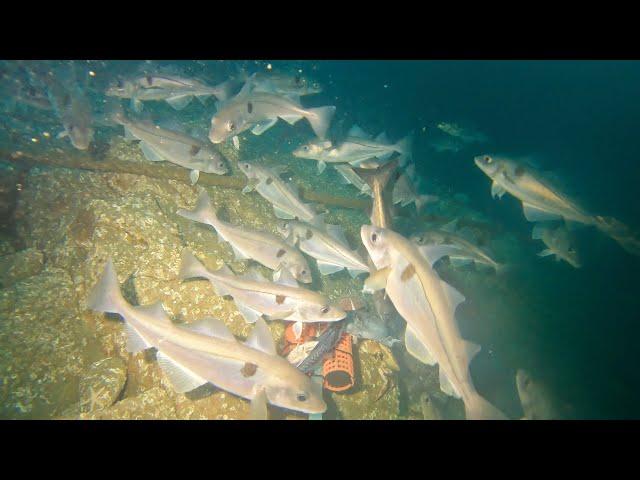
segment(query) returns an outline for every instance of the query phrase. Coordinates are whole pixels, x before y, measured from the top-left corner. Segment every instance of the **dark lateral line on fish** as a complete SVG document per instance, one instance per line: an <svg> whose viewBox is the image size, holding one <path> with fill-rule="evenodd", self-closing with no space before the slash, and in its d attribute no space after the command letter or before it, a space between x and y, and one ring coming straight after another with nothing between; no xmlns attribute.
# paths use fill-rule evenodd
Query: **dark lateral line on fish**
<svg viewBox="0 0 640 480"><path fill-rule="evenodd" d="M76 169L100 172L123 173L146 176L151 178L175 180L190 185L189 170L168 164L163 165L154 163L129 162L117 159L97 160L86 153L69 151L61 153L51 152L46 155L37 154L32 152L12 152L5 150L0 150L0 161L6 161L23 168L41 165L58 168ZM329 206L361 210L368 210L371 206L371 200L332 196L299 187L301 198L307 201L322 203ZM246 179L238 176L225 176L205 173L201 172L197 184L203 186L216 186L241 190L247 185Z"/></svg>

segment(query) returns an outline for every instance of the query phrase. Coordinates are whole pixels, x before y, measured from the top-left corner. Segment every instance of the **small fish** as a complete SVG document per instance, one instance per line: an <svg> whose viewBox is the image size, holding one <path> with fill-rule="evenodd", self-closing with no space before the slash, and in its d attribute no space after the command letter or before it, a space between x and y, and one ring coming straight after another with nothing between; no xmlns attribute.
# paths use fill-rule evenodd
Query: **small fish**
<svg viewBox="0 0 640 480"><path fill-rule="evenodd" d="M501 197L508 192L522 202L525 218L531 222L538 222L564 219L565 221L589 225L596 224L595 218L580 207L551 182L529 165L506 158L495 157L488 155L481 155L474 158L476 165L492 180L491 193L493 197Z"/></svg>
<svg viewBox="0 0 640 480"><path fill-rule="evenodd" d="M315 347L319 343L316 341L310 341L308 342L302 343L293 348L286 357L288 362L295 366L300 364L309 354Z"/></svg>
<svg viewBox="0 0 640 480"><path fill-rule="evenodd" d="M417 212L420 213L425 205L429 203L437 202L439 197L432 195L417 194L418 190L413 180L414 172L413 174L414 165L410 164L404 173L400 174L395 183L392 193L392 200L394 204L399 204L403 207L411 203L415 204Z"/></svg>
<svg viewBox="0 0 640 480"><path fill-rule="evenodd" d="M247 193L255 190L259 194L273 205L275 214L278 218L285 219L292 219L296 218L315 225L322 226L324 222L323 216L316 213L311 206L302 202L292 186L282 180L279 176L283 168L274 168L270 169L256 164L244 161L239 163L240 170L245 174L248 180L247 186L243 189L243 193Z"/></svg>
<svg viewBox="0 0 640 480"><path fill-rule="evenodd" d="M301 146L294 151L293 155L299 158L311 159L318 161L318 172L323 173L327 163L347 163L355 167L364 168L379 168L396 152L402 155L404 159L410 159L412 155L411 149L412 139L411 134L394 144L389 142L384 132L374 139L355 124L350 130L346 139L335 148L330 141L318 140Z"/></svg>
<svg viewBox="0 0 640 480"><path fill-rule="evenodd" d="M433 229L412 235L410 239L419 246L434 245L448 245L456 248L447 255L454 266L462 265L473 262L483 264L493 268L499 273L504 272L506 266L495 261L486 251L452 231L452 225L455 221L446 225L440 229Z"/></svg>
<svg viewBox="0 0 640 480"><path fill-rule="evenodd" d="M549 391L542 383L533 379L529 373L524 370L520 369L516 372L516 387L524 414L523 420L548 420L559 419L560 416Z"/></svg>
<svg viewBox="0 0 640 480"><path fill-rule="evenodd" d="M252 259L273 270L284 268L297 280L306 283L311 283L312 279L309 267L303 255L296 249L276 236L266 232L261 232L247 229L224 222L219 220L211 205L208 194L204 190L198 198L195 208L191 212L180 208L176 213L183 217L212 226L221 238L230 244L237 259L241 260Z"/></svg>
<svg viewBox="0 0 640 480"><path fill-rule="evenodd" d="M220 269L214 272L210 271L192 254L185 250L182 256L181 266L179 275L181 279L198 278L204 278L210 281L219 296L232 296L236 306L247 322L253 323L262 315L271 320L279 319L296 322L294 326L294 331L299 338L302 328L302 322L331 322L340 320L346 316L346 312L339 307L330 305L328 299L320 293L299 287L296 281L290 276L286 270L279 270L279 274L273 282L266 280L253 269L241 276L237 276L225 265Z"/></svg>
<svg viewBox="0 0 640 480"><path fill-rule="evenodd" d="M295 75L291 75L275 73L266 73L258 72L251 77L251 87L254 92L266 92L284 96L297 97L317 94L322 92L322 88L318 82L311 81L299 74Z"/></svg>
<svg viewBox="0 0 640 480"><path fill-rule="evenodd" d="M370 339L390 347L397 343L402 343L399 339L393 338L390 332L388 322L380 316L366 312L357 312L352 315L347 324L346 331L356 337L362 339Z"/></svg>
<svg viewBox="0 0 640 480"><path fill-rule="evenodd" d="M171 75L151 74L137 77L130 80L119 79L105 91L105 95L121 98L130 99L134 110L139 113L143 107L143 102L150 101L165 101L176 110L183 110L195 97L203 103L212 95L219 100L227 100L234 86L234 80L230 79L214 87L209 86L198 80Z"/></svg>
<svg viewBox="0 0 640 480"><path fill-rule="evenodd" d="M357 252L351 249L341 228L335 225L325 225L323 230L302 222L290 220L278 221L278 232L292 244L297 244L302 252L316 259L321 275L328 275L341 271L346 268L354 279L359 273L369 272L369 268Z"/></svg>
<svg viewBox="0 0 640 480"><path fill-rule="evenodd" d="M87 304L94 311L120 314L124 320L127 333L127 351L133 353L152 348L157 349L157 358L159 365L178 393L186 393L207 383L211 383L233 394L251 401L252 418L266 419L268 404L305 413L323 413L326 409L321 390L315 387L310 379L277 354L275 344L266 323L259 318L247 342L240 343L221 321L211 317L186 325L175 325L165 312L160 302L143 306L132 306L122 296L113 262L109 259L99 280L90 293Z"/></svg>
<svg viewBox="0 0 640 480"><path fill-rule="evenodd" d="M115 122L123 125L125 132L125 138L140 141L140 148L147 159L154 162L167 161L191 170L190 178L193 185L197 182L200 172L211 173L222 175L228 173L228 168L221 153L209 144L185 134L162 128L158 126L128 119L119 111L111 116Z"/></svg>
<svg viewBox="0 0 640 480"><path fill-rule="evenodd" d="M327 327L320 336L315 346L301 362L297 364L297 368L305 374L309 374L313 373L317 365L326 358L327 355L331 354L342 337L345 330L345 322L340 321L329 325Z"/></svg>
<svg viewBox="0 0 640 480"><path fill-rule="evenodd" d="M544 257L550 255L555 255L557 261L564 260L576 269L581 267L580 257L574 246L569 231L562 225L555 227L542 223L538 223L534 225L532 233L532 238L542 240L548 248L538 253L538 256Z"/></svg>
<svg viewBox="0 0 640 480"><path fill-rule="evenodd" d="M453 123L440 122L436 125L438 129L447 134L460 140L465 143L486 143L489 139L485 134L470 128L464 128L457 124Z"/></svg>
<svg viewBox="0 0 640 480"><path fill-rule="evenodd" d="M213 144L219 143L246 130L250 129L253 134L260 135L273 126L280 118L293 125L303 118L307 119L317 137L321 139L325 137L335 110L335 106L326 106L314 108L303 108L298 101L284 96L265 92L251 91L251 84L249 80L240 92L234 97L225 102L218 104L218 109L212 118L209 138Z"/></svg>
<svg viewBox="0 0 640 480"><path fill-rule="evenodd" d="M448 284L442 281L432 266L439 258L452 252L452 247L440 245L419 247L401 235L390 230L363 224L360 236L378 270L371 276L376 278L376 282L368 284L368 288L384 288L399 313L407 323L404 342L408 352L423 363L431 365L438 364L440 387L445 393L463 399L468 419L505 419L504 415L480 395L475 388L469 370L469 364L481 347L463 339L460 333L455 316L456 307L465 300L464 296Z"/></svg>

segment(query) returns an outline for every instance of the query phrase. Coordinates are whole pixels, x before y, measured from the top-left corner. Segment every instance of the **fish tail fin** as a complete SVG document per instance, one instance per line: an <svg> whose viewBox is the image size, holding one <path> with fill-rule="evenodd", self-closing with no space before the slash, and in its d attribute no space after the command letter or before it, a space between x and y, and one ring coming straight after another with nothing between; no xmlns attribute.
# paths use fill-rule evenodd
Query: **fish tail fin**
<svg viewBox="0 0 640 480"><path fill-rule="evenodd" d="M508 420L505 414L478 394L475 394L472 398L465 402L465 408L466 418L470 420Z"/></svg>
<svg viewBox="0 0 640 480"><path fill-rule="evenodd" d="M182 280L198 277L207 277L208 272L206 268L192 253L187 250L184 250L181 257L181 264L179 274L179 278Z"/></svg>
<svg viewBox="0 0 640 480"><path fill-rule="evenodd" d="M176 214L188 219L198 222L208 224L214 226L217 222L217 216L211 205L210 199L206 191L203 191L199 196L193 210L177 209Z"/></svg>
<svg viewBox="0 0 640 480"><path fill-rule="evenodd" d="M398 167L398 158L397 158L377 169L353 168L353 169L369 186L373 190L375 182L379 182L383 191L389 182L394 176Z"/></svg>
<svg viewBox="0 0 640 480"><path fill-rule="evenodd" d="M112 258L109 258L106 263L102 274L97 283L89 294L87 301L87 307L95 311L109 313L115 313L123 315L128 304L121 292L116 272Z"/></svg>
<svg viewBox="0 0 640 480"><path fill-rule="evenodd" d="M612 217L596 216L594 219L594 223L599 230L614 240L626 251L631 254L640 256L640 237L634 232L624 223Z"/></svg>
<svg viewBox="0 0 640 480"><path fill-rule="evenodd" d="M394 148L397 152L406 157L407 161L411 159L412 157L413 138L414 134L413 131L406 136L404 138L397 142Z"/></svg>
<svg viewBox="0 0 640 480"><path fill-rule="evenodd" d="M314 132L318 138L323 139L325 138L334 114L336 110L336 106L323 106L325 107L311 108L307 110L308 114L306 116Z"/></svg>

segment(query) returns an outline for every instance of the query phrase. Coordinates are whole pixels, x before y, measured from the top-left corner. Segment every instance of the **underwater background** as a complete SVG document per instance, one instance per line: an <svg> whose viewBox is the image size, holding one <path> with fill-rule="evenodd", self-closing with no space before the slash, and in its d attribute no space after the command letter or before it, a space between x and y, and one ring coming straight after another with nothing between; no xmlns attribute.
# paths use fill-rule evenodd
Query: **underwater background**
<svg viewBox="0 0 640 480"><path fill-rule="evenodd" d="M413 131L413 160L424 193L440 197L419 216L412 205L397 209L396 230L407 236L429 227L429 218L471 218L485 225L486 241L498 260L515 266L505 275L474 268L456 269L447 264L439 267L440 276L467 296L457 313L463 336L483 346L470 368L479 393L513 419L523 417L515 382L516 370L525 369L557 407L557 419L623 419L640 417L640 351L637 347L640 259L591 226L573 232L582 258L581 268L536 255L544 246L531 238L531 224L524 218L520 203L512 196L492 199L489 179L474 164L473 157L487 153L513 157L531 157L542 170L554 172L571 196L592 213L611 216L634 228L640 227L637 189L640 182L640 61L293 61L74 61L76 77L92 107L96 133L89 150L80 152L64 138L55 138L62 126L54 113L20 101L19 83L29 83L23 68L40 63L50 70L70 62L1 62L0 107L1 236L0 267L0 418L243 418L249 408L243 401L213 388L191 397L171 392L153 361L144 355L128 356L117 318L86 311L84 301L108 254L114 256L128 300L145 305L160 297L174 319L198 318L206 314L227 318L236 336L250 333L231 305L201 299L211 294L204 282L175 285L169 272L175 275L180 249L186 245L208 257L210 266L233 258L210 231L173 215L177 208L193 208L198 191L188 183L129 174L54 167L33 159L77 157L98 163L114 158L148 165L138 148L124 141L121 126L109 124L106 90L116 79L138 74L142 68L157 68L217 84L241 70L303 75L322 85L323 92L301 99L304 106L336 105L328 137L341 138L354 123L374 135L384 131L393 142ZM324 394L329 408L324 418L427 418L421 404L425 394L437 390L436 368L417 363L398 345L389 348L367 339L356 344L356 384L352 392ZM291 155L298 146L314 138L306 121L291 126L282 121L260 136L241 134L239 151L229 141L220 146L236 176L238 158L289 167L289 176L305 189L332 196L365 199L350 185L338 184L334 170L318 174L315 163ZM215 206L227 208L231 222L273 231L276 220L269 205L259 197L217 187L206 188ZM205 139L215 108L213 99L177 110L162 102L147 102L140 117L187 126L190 135ZM370 222L366 210L328 207L328 222L342 225L352 246L360 244L359 226ZM344 273L314 279L314 284L334 300L346 294L359 296L363 282ZM443 122L462 125L486 135L486 141L439 148L450 139L436 126ZM461 402L443 398L445 418L464 418ZM112 393L103 403L87 385L93 381ZM282 339L284 326L270 322L275 337ZM402 339L402 321L392 335Z"/></svg>

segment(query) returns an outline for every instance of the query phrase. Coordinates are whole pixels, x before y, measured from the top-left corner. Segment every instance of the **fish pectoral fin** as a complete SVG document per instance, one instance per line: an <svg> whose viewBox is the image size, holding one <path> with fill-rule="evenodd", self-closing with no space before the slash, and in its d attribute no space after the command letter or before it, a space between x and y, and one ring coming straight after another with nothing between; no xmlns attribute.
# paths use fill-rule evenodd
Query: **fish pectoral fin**
<svg viewBox="0 0 640 480"><path fill-rule="evenodd" d="M181 110L187 106L191 101L193 95L180 95L167 98L166 101L170 106L176 110Z"/></svg>
<svg viewBox="0 0 640 480"><path fill-rule="evenodd" d="M254 191L257 186L260 182L259 179L252 179L248 180L247 185L242 189L242 193L245 194Z"/></svg>
<svg viewBox="0 0 640 480"><path fill-rule="evenodd" d="M324 161L320 160L317 162L317 166L318 172L319 174L323 173L326 168L326 164Z"/></svg>
<svg viewBox="0 0 640 480"><path fill-rule="evenodd" d="M549 249L545 249L543 250L537 254L537 256L541 257L550 256L548 255L553 255L553 251L552 251Z"/></svg>
<svg viewBox="0 0 640 480"><path fill-rule="evenodd" d="M319 270L322 275L329 275L340 271L344 269L345 268L344 266L336 265L324 262L323 262L319 260L317 262Z"/></svg>
<svg viewBox="0 0 640 480"><path fill-rule="evenodd" d="M302 333L303 327L303 323L299 321L298 321L296 322L295 322L292 328L296 340L300 339Z"/></svg>
<svg viewBox="0 0 640 480"><path fill-rule="evenodd" d="M454 397L455 398L461 398L460 394L451 382L445 373L440 369L439 373L439 377L440 389L446 394Z"/></svg>
<svg viewBox="0 0 640 480"><path fill-rule="evenodd" d="M414 357L423 363L432 366L437 363L427 348L418 338L414 330L407 324L405 335L405 345L408 352Z"/></svg>
<svg viewBox="0 0 640 480"><path fill-rule="evenodd" d="M127 141L134 141L138 139L133 135L133 134L129 128L125 125L124 128L124 139Z"/></svg>
<svg viewBox="0 0 640 480"><path fill-rule="evenodd" d="M281 265L274 273L272 278L274 282L286 286L295 287L299 287L299 285L289 270L285 268Z"/></svg>
<svg viewBox="0 0 640 480"><path fill-rule="evenodd" d="M273 207L274 209L275 216L281 219L293 219L296 217L295 216L289 213L274 205Z"/></svg>
<svg viewBox="0 0 640 480"><path fill-rule="evenodd" d="M185 393L209 382L192 372L184 366L176 362L166 355L160 350L157 355L158 364L171 383L175 391L179 393Z"/></svg>
<svg viewBox="0 0 640 480"><path fill-rule="evenodd" d="M506 192L505 188L503 187L494 180L492 183L491 188L491 194L493 198L501 198Z"/></svg>
<svg viewBox="0 0 640 480"><path fill-rule="evenodd" d="M447 283L441 280L441 284L444 291L447 296L449 303L452 308L452 312L456 312L455 311L458 305L466 300L464 296L458 291L453 287Z"/></svg>
<svg viewBox="0 0 640 480"><path fill-rule="evenodd" d="M277 355L276 347L271 333L266 323L263 319L259 318L255 321L255 325L251 333L245 342L245 345L271 355Z"/></svg>
<svg viewBox="0 0 640 480"><path fill-rule="evenodd" d="M242 315L247 323L255 323L261 315L261 313L256 311L245 305L236 302L236 306L238 310Z"/></svg>
<svg viewBox="0 0 640 480"><path fill-rule="evenodd" d="M158 152L145 142L141 142L140 147L144 156L150 161L155 162L161 162L165 160Z"/></svg>
<svg viewBox="0 0 640 480"><path fill-rule="evenodd" d="M271 119L267 121L261 122L255 125L251 130L251 132L255 135L260 135L272 127L277 123L277 118L273 119Z"/></svg>
<svg viewBox="0 0 640 480"><path fill-rule="evenodd" d="M250 407L250 411L249 420L268 420L268 413L267 400L266 393L264 388L259 388L253 399L251 400Z"/></svg>
<svg viewBox="0 0 640 480"><path fill-rule="evenodd" d="M195 185L197 182L199 178L200 173L199 170L191 170L189 174L191 185Z"/></svg>
<svg viewBox="0 0 640 480"><path fill-rule="evenodd" d="M368 278L364 281L363 292L366 293L373 293L376 291L386 288L388 278L391 271L391 267L386 267L376 271L371 272Z"/></svg>
<svg viewBox="0 0 640 480"><path fill-rule="evenodd" d="M558 220L562 218L559 214L552 213L545 210L527 203L523 202L522 204L525 217L528 221L535 222L541 222L545 221Z"/></svg>

